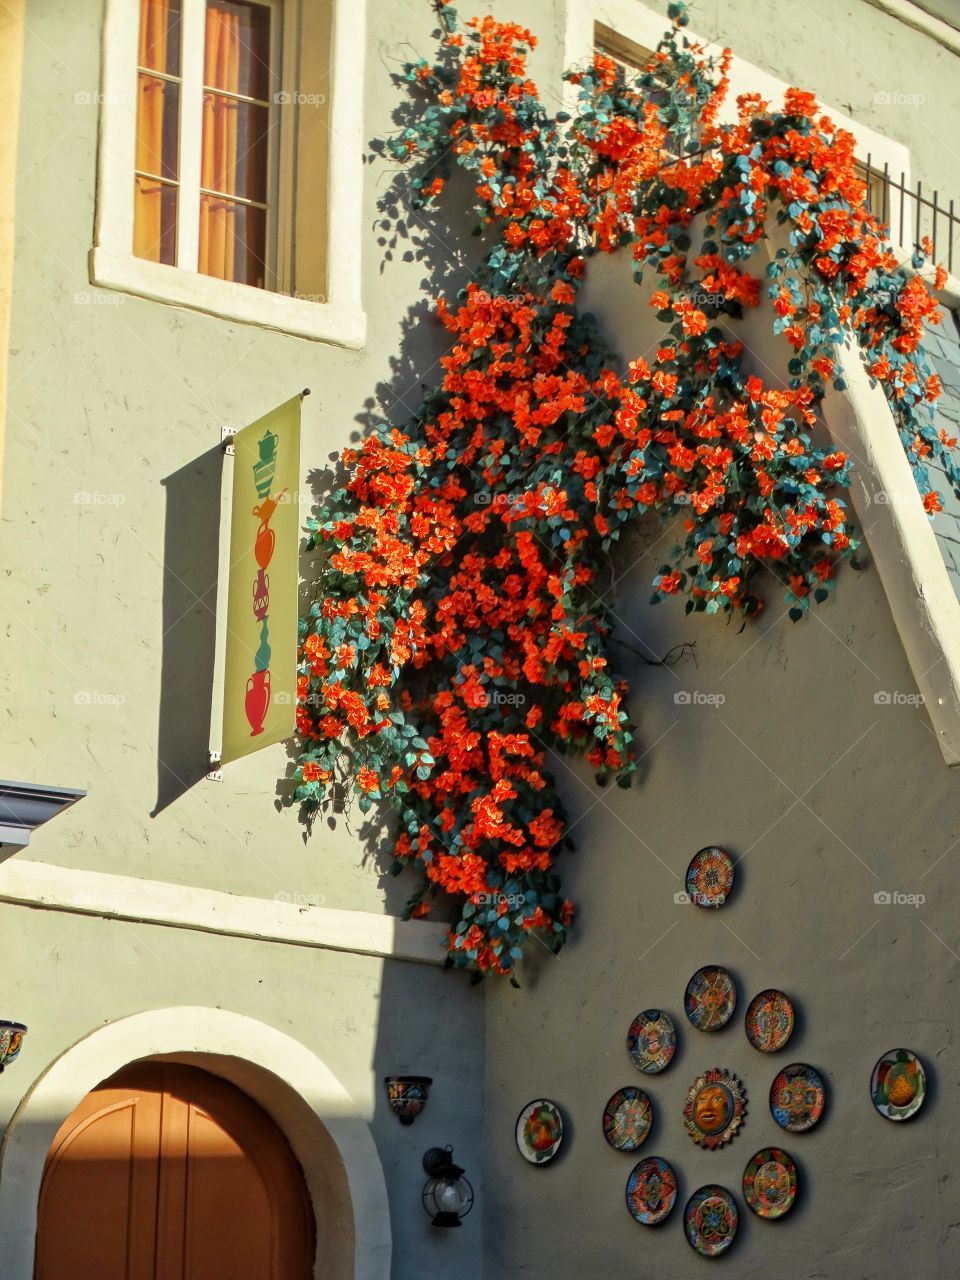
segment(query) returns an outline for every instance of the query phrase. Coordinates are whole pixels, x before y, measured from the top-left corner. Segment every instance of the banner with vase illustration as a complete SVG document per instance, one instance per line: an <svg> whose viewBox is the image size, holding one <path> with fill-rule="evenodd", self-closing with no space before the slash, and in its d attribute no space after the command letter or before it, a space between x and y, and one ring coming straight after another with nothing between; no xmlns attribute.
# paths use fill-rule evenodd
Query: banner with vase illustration
<svg viewBox="0 0 960 1280"><path fill-rule="evenodd" d="M295 725L297 663L300 449L301 398L300 394L239 432L235 437L225 664L222 761L230 762L292 735Z"/></svg>

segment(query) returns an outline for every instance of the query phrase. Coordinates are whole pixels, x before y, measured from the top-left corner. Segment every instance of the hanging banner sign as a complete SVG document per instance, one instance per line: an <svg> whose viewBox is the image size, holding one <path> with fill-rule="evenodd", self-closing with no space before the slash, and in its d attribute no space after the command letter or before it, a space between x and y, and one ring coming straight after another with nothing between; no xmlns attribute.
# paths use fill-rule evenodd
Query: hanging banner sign
<svg viewBox="0 0 960 1280"><path fill-rule="evenodd" d="M301 398L300 394L234 435L234 460L221 761L229 762L292 736L295 725L298 633L300 436Z"/></svg>

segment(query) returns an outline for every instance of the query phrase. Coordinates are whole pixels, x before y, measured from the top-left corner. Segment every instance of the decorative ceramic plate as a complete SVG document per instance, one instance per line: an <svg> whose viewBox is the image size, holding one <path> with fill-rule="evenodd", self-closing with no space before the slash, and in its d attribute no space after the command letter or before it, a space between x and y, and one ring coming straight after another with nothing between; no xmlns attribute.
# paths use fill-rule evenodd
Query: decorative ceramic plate
<svg viewBox="0 0 960 1280"><path fill-rule="evenodd" d="M741 1126L746 1110L746 1094L742 1083L736 1076L721 1068L712 1068L697 1077L687 1092L684 1108L685 1127L696 1144L708 1149L714 1149L730 1141Z"/></svg>
<svg viewBox="0 0 960 1280"><path fill-rule="evenodd" d="M794 1063L782 1070L772 1084L770 1094L770 1108L776 1122L784 1129L794 1133L802 1133L813 1127L821 1118L825 1104L825 1087L819 1074L808 1064Z"/></svg>
<svg viewBox="0 0 960 1280"><path fill-rule="evenodd" d="M793 1032L795 1020L793 1005L784 993L775 989L767 989L756 995L750 1003L745 1018L745 1027L747 1038L756 1050L766 1053L777 1052L784 1048Z"/></svg>
<svg viewBox="0 0 960 1280"><path fill-rule="evenodd" d="M715 1031L726 1025L734 1013L737 997L736 987L732 977L725 968L710 965L702 968L696 972L687 984L685 995L685 1011L689 1020L698 1029L704 1031Z"/></svg>
<svg viewBox="0 0 960 1280"><path fill-rule="evenodd" d="M553 1159L560 1147L563 1137L563 1122L560 1110L551 1100L539 1099L528 1103L521 1112L516 1125L516 1142L521 1153L531 1164L542 1165Z"/></svg>
<svg viewBox="0 0 960 1280"><path fill-rule="evenodd" d="M0 1073L17 1058L22 1046L23 1041L28 1029L24 1024L12 1021L0 1021Z"/></svg>
<svg viewBox="0 0 960 1280"><path fill-rule="evenodd" d="M649 1135L653 1120L653 1109L649 1098L640 1088L629 1086L619 1090L609 1099L603 1114L603 1131L607 1141L614 1148L621 1151L632 1152L638 1149Z"/></svg>
<svg viewBox="0 0 960 1280"><path fill-rule="evenodd" d="M696 906L703 908L715 908L723 905L732 889L734 878L734 867L730 855L720 847L712 846L700 850L692 859L687 869L685 881L687 895Z"/></svg>
<svg viewBox="0 0 960 1280"><path fill-rule="evenodd" d="M925 1098L926 1088L925 1070L920 1059L911 1050L900 1048L890 1050L880 1058L873 1070L870 1088L872 1100L879 1113L889 1120L898 1121L909 1119L918 1112Z"/></svg>
<svg viewBox="0 0 960 1280"><path fill-rule="evenodd" d="M714 1257L726 1251L732 1243L738 1228L739 1216L735 1200L731 1192L722 1186L713 1184L700 1187L688 1200L684 1213L684 1230L689 1243L701 1256Z"/></svg>
<svg viewBox="0 0 960 1280"><path fill-rule="evenodd" d="M626 1200L629 1211L636 1220L645 1225L655 1225L663 1221L673 1209L677 1196L677 1177L671 1165L663 1158L652 1156L639 1162L629 1176L626 1187Z"/></svg>
<svg viewBox="0 0 960 1280"><path fill-rule="evenodd" d="M778 1148L767 1148L756 1153L745 1168L743 1176L743 1193L747 1206L760 1217L774 1219L784 1216L792 1207L795 1199L797 1186L797 1172L794 1162L788 1153Z"/></svg>
<svg viewBox="0 0 960 1280"><path fill-rule="evenodd" d="M668 1014L656 1009L651 1009L639 1013L630 1026L627 1038L628 1052L633 1063L640 1071L649 1074L661 1072L668 1066L676 1051L676 1031L673 1021Z"/></svg>

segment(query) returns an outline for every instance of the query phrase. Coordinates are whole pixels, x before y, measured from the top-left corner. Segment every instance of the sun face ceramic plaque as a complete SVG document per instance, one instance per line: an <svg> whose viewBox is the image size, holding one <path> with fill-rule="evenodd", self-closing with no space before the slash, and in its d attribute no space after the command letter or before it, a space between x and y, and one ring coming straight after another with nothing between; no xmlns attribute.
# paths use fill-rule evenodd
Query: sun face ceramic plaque
<svg viewBox="0 0 960 1280"><path fill-rule="evenodd" d="M693 975L687 985L685 995L685 1012L692 1025L701 1031L715 1031L726 1025L734 1013L737 997L736 986L730 973L721 966L704 966Z"/></svg>
<svg viewBox="0 0 960 1280"><path fill-rule="evenodd" d="M721 1068L712 1068L697 1077L688 1090L684 1107L684 1124L694 1143L708 1149L714 1149L731 1141L742 1124L746 1110L746 1094L742 1082L734 1075Z"/></svg>
<svg viewBox="0 0 960 1280"><path fill-rule="evenodd" d="M649 1135L653 1120L653 1109L649 1098L640 1088L630 1086L619 1090L609 1099L603 1114L603 1132L608 1143L616 1150L630 1152L637 1150Z"/></svg>
<svg viewBox="0 0 960 1280"><path fill-rule="evenodd" d="M926 1092L926 1075L922 1062L911 1050L902 1048L890 1050L882 1056L874 1067L871 1079L870 1092L874 1105L880 1114L891 1121L902 1121L910 1118L918 1112L924 1101Z"/></svg>
<svg viewBox="0 0 960 1280"><path fill-rule="evenodd" d="M527 1161L535 1165L544 1165L556 1156L563 1139L563 1121L559 1108L551 1100L539 1099L527 1104L518 1117L515 1136L518 1149Z"/></svg>
<svg viewBox="0 0 960 1280"><path fill-rule="evenodd" d="M687 895L696 906L703 908L717 908L724 904L733 886L734 878L733 862L728 852L717 846L709 846L699 851L691 861L686 872L685 883Z"/></svg>
<svg viewBox="0 0 960 1280"><path fill-rule="evenodd" d="M649 1009L637 1015L630 1027L627 1038L627 1047L631 1060L638 1069L647 1074L659 1073L668 1066L676 1050L676 1030L673 1021L668 1014L656 1009Z"/></svg>
<svg viewBox="0 0 960 1280"><path fill-rule="evenodd" d="M745 1031L750 1042L759 1052L770 1053L777 1052L784 1048L793 1032L795 1020L793 1004L784 993L775 989L768 989L759 993L750 1003L745 1018Z"/></svg>
<svg viewBox="0 0 960 1280"><path fill-rule="evenodd" d="M776 1122L784 1129L793 1133L803 1133L812 1128L821 1118L825 1105L825 1086L819 1074L808 1064L796 1063L787 1067L777 1075L771 1087L770 1096L770 1108Z"/></svg>
<svg viewBox="0 0 960 1280"><path fill-rule="evenodd" d="M652 1156L641 1161L632 1171L627 1181L626 1192L627 1207L634 1218L643 1225L656 1225L665 1220L675 1205L678 1190L676 1174L670 1164L660 1157Z"/></svg>
<svg viewBox="0 0 960 1280"><path fill-rule="evenodd" d="M749 1208L760 1217L773 1220L784 1216L793 1206L797 1189L797 1172L794 1162L788 1153L778 1148L766 1148L756 1153L745 1168L743 1176L743 1192L745 1201Z"/></svg>
<svg viewBox="0 0 960 1280"><path fill-rule="evenodd" d="M739 1223L739 1214L732 1192L721 1186L711 1183L696 1190L687 1203L684 1214L684 1227L687 1241L702 1257L715 1257L725 1252L734 1241Z"/></svg>

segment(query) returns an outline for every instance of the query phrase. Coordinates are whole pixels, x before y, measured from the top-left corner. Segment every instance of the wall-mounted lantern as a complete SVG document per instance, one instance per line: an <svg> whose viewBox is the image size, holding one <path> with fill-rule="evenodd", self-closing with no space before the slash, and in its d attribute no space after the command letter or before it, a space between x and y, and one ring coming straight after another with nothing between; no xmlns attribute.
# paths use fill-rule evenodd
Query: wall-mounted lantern
<svg viewBox="0 0 960 1280"><path fill-rule="evenodd" d="M431 1148L423 1156L423 1167L429 1178L422 1191L422 1202L434 1225L440 1227L459 1227L463 1218L470 1212L474 1202L473 1188L464 1175L464 1170L453 1162L453 1149L451 1145L444 1148Z"/></svg>

